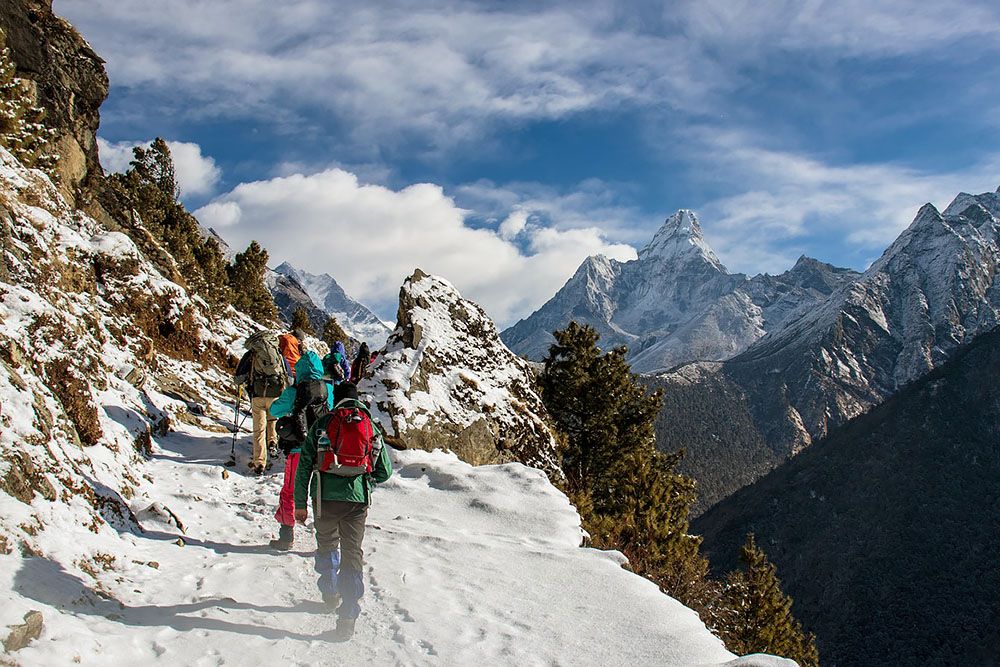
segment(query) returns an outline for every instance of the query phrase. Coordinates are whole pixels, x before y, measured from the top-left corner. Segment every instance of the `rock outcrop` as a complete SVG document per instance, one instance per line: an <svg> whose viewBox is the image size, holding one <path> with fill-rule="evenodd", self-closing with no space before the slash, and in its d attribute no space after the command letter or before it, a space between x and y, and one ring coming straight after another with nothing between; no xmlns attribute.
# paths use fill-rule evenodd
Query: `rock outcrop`
<svg viewBox="0 0 1000 667"><path fill-rule="evenodd" d="M77 207L87 206L103 173L99 161L96 135L100 121L99 108L108 95L109 80L102 60L76 30L68 22L54 14L51 0L5 0L0 6L0 26L6 34L7 45L16 64L18 76L31 82L37 102L45 111L45 124L57 131L54 148L60 157L57 169L60 179L59 188L66 200Z"/></svg>
<svg viewBox="0 0 1000 667"><path fill-rule="evenodd" d="M551 477L562 478L558 465L557 446L546 412L537 391L531 366L504 346L493 322L479 305L462 298L456 289L445 280L417 270L401 286L396 330L391 333L384 352L374 364L372 378L361 383L361 391L372 398L375 413L387 431L389 443L399 448L449 449L469 463L482 464L517 461L545 470Z"/></svg>

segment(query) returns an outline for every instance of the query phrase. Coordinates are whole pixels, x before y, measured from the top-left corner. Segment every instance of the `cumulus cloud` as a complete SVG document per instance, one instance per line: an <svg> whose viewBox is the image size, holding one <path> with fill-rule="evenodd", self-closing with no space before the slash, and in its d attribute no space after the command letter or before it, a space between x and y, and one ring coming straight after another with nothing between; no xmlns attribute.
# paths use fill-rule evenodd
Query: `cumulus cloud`
<svg viewBox="0 0 1000 667"><path fill-rule="evenodd" d="M221 170L211 156L203 155L199 144L189 142L167 141L174 164L176 180L182 196L195 196L211 194L221 177ZM99 137L98 146L102 165L107 172L123 172L128 169L133 155L132 150L135 146L148 146L153 140L137 141L109 142Z"/></svg>
<svg viewBox="0 0 1000 667"><path fill-rule="evenodd" d="M468 297L482 304L502 326L530 313L553 295L588 255L600 253L623 260L636 257L632 246L609 241L601 230L593 226L563 230L528 223L528 211L512 212L517 216L503 230L471 227L466 223L471 211L462 208L436 184L417 184L398 190L359 182L354 174L336 168L309 175L293 175L242 184L195 212L204 225L224 227L226 239L238 248L257 238L269 249L273 265L286 260L308 272L332 274L348 293L388 314L393 312L400 282L417 267L449 279ZM511 242L516 235L520 244Z"/></svg>

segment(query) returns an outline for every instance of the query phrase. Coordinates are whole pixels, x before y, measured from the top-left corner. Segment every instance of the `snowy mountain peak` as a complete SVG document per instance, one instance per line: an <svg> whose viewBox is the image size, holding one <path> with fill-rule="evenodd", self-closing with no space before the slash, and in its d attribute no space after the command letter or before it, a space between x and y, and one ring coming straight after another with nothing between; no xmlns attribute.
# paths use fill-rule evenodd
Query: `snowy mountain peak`
<svg viewBox="0 0 1000 667"><path fill-rule="evenodd" d="M382 346L389 332L389 327L383 322L369 309L346 294L334 278L327 273L315 275L296 268L286 261L273 270L277 273L295 280L315 303L329 315L334 317L349 335L358 340L365 341L375 349Z"/></svg>
<svg viewBox="0 0 1000 667"><path fill-rule="evenodd" d="M695 213L687 209L680 209L668 218L656 233L650 243L639 251L638 256L640 260L662 260L673 261L693 255L701 257L721 271L726 272L725 268L716 256L714 252L704 239L699 221Z"/></svg>

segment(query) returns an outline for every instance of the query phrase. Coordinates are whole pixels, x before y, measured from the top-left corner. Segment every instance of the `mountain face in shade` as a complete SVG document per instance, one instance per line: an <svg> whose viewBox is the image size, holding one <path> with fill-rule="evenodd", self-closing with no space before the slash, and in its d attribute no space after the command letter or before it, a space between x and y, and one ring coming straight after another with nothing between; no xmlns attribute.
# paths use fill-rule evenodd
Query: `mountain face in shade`
<svg viewBox="0 0 1000 667"><path fill-rule="evenodd" d="M859 274L802 257L793 269L778 276L761 275L750 279L742 274L729 274L705 240L696 214L682 209L667 219L648 244L638 252L638 259L624 263L598 256L588 258L563 288L534 314L503 332L504 341L516 352L533 359L542 359L553 339L550 332L564 327L572 320L591 325L602 335L601 344L606 349L623 344L629 346L632 369L646 373L666 370L681 363L696 360L722 360L737 355L767 333L777 329L793 315L816 304Z"/></svg>
<svg viewBox="0 0 1000 667"><path fill-rule="evenodd" d="M928 203L909 226L861 278L837 289L824 303L804 310L793 306L781 327L729 361L713 364L697 363L671 371L652 382L668 393L658 427L658 445L666 451L683 447L688 454L682 467L701 482L699 509L703 509L754 480L788 456L797 453L833 428L881 403L910 382L949 359L959 346L1000 323L1000 198L994 192L976 196L961 194L943 215ZM694 417L711 413L712 419Z"/></svg>
<svg viewBox="0 0 1000 667"><path fill-rule="evenodd" d="M731 569L746 532L753 532L777 567L784 589L793 597L795 615L818 636L821 656L828 665L895 664L904 651L910 664L1000 665L1000 646L996 623L1000 615L1000 575L995 558L1000 549L1000 448L1000 330L991 331L955 353L954 358L862 416L838 428L777 469L716 505L694 523L692 532L705 535L703 545L717 571Z"/></svg>
<svg viewBox="0 0 1000 667"><path fill-rule="evenodd" d="M286 262L276 267L275 272L294 280L318 307L327 314L336 318L347 333L357 340L367 342L372 349L382 348L389 333L389 328L370 310L346 294L333 277L328 274L315 275L298 269Z"/></svg>

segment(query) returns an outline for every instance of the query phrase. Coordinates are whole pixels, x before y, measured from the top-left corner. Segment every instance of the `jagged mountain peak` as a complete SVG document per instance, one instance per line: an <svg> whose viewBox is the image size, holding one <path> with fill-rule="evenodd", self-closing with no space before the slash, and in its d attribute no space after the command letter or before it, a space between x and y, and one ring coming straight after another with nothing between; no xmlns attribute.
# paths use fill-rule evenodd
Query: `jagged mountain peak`
<svg viewBox="0 0 1000 667"><path fill-rule="evenodd" d="M680 209L665 221L648 244L637 253L640 260L675 260L692 255L698 255L724 273L728 272L705 240L697 215L690 209Z"/></svg>
<svg viewBox="0 0 1000 667"><path fill-rule="evenodd" d="M369 309L349 296L331 275L327 273L315 275L297 268L285 261L274 269L275 272L294 280L319 308L323 310L327 315L335 317L346 332L354 338L366 342L375 349L381 347L389 332L389 327L383 322Z"/></svg>

